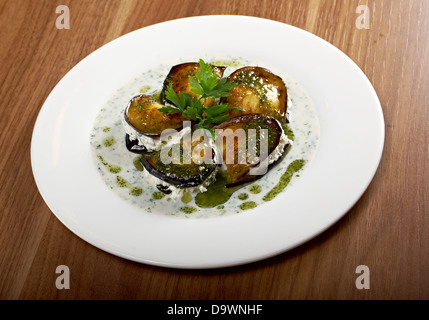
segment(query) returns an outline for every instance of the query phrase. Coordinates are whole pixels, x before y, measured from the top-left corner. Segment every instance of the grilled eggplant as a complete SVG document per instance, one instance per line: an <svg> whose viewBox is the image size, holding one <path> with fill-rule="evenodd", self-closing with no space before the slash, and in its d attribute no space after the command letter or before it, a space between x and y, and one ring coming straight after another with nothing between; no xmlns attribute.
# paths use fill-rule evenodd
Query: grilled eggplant
<svg viewBox="0 0 429 320"><path fill-rule="evenodd" d="M259 179L264 174L282 158L286 150L292 143L285 134L279 122L273 117L261 114L246 114L234 118L224 122L214 128L216 133L216 145L223 158L223 166L226 170L229 176L227 187L231 187ZM260 163L269 165L258 174L250 174L251 169L261 168ZM263 143L266 145L267 153L261 153L261 139L266 139ZM240 137L238 133L245 134ZM249 129L254 129L253 134ZM244 149L245 153L241 153ZM267 129L263 131L260 129Z"/></svg>
<svg viewBox="0 0 429 320"><path fill-rule="evenodd" d="M282 122L288 121L286 116L287 110L287 103L288 99L286 86L284 82L281 78L265 68L248 66L239 69L234 72L228 77L228 81L232 81L237 84L230 92L231 96L221 99L221 103L227 103L232 107L240 107L245 110L232 109L227 111L230 119L243 114L258 113L269 115Z"/></svg>
<svg viewBox="0 0 429 320"><path fill-rule="evenodd" d="M178 189L204 192L206 187L214 180L216 170L218 166L215 162L215 152L210 145L201 141L192 142L191 147L187 149L186 144L183 140L180 143L167 146L165 150L161 150L149 153L144 153L140 161L146 170L151 176L156 178L155 183L160 191L167 193L171 193L171 186Z"/></svg>
<svg viewBox="0 0 429 320"><path fill-rule="evenodd" d="M159 137L164 130L172 129L179 130L182 128L183 124L187 119L181 116L180 113L168 114L160 112L159 109L164 106L149 96L143 95L138 95L131 100L125 111L125 120L140 132L148 136Z"/></svg>
<svg viewBox="0 0 429 320"><path fill-rule="evenodd" d="M184 121L188 121L180 113L170 114L166 114L159 111L159 108L164 106L150 96L144 95L138 95L131 99L124 111L123 118L123 125L127 135L127 139L138 148L150 150L158 150L162 145L160 139L161 133L168 133L169 130L175 130L180 131L183 127Z"/></svg>
<svg viewBox="0 0 429 320"><path fill-rule="evenodd" d="M193 92L192 93L189 79L190 75L192 78L200 68L199 64L195 62L190 62L181 64L172 67L164 82L163 87L161 93L161 102L166 103L172 104L172 102L165 98L165 93L169 84L171 83L173 89L176 93L183 92L188 94L192 96L201 97ZM218 76L220 80L223 76L225 67L216 66L212 66L213 70ZM213 105L215 100L209 99L207 101L207 106Z"/></svg>

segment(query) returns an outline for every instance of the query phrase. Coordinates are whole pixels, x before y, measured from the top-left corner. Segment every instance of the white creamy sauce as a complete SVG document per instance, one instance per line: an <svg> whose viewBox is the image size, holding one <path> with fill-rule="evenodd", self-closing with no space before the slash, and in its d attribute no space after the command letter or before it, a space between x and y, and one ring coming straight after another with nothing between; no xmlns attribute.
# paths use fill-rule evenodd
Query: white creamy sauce
<svg viewBox="0 0 429 320"><path fill-rule="evenodd" d="M291 162L295 160L305 160L307 165L316 152L319 135L319 124L316 112L311 100L300 85L278 70L245 59L227 58L222 60L204 57L204 60L216 65L222 65L227 67L224 74L225 77L240 67L249 65L265 67L282 78L286 84L290 101L288 109L291 116L289 125L295 136L292 147L288 149L286 156L271 170L260 179L236 191L227 202L218 207L212 208L199 208L195 202L195 191L191 201L187 203L182 202L180 194L174 192L159 199L154 199L161 194L156 187L158 180L147 172L138 171L133 162L140 155L129 152L125 145L125 130L123 125L122 116L125 108L132 97L142 93L150 95L160 92L164 80L173 65L189 61L199 61L199 56L194 59L184 59L157 66L153 69L143 73L116 91L101 109L95 120L94 126L91 136L91 145L95 163L105 184L115 193L124 200L148 212L185 218L193 218L214 217L229 214L250 214L252 210L243 211L239 206L245 202L252 201L256 203L258 207L264 205L263 197L277 184ZM276 150L270 156L270 161L276 160L281 154L279 150L287 144L288 138L282 135L281 142ZM259 185L262 191L257 194L253 194L248 190L255 185ZM299 178L300 172L293 177L285 191ZM245 200L241 200L237 197L245 192L249 197ZM187 213L181 210L184 206L187 212L189 208L194 208L192 213Z"/></svg>

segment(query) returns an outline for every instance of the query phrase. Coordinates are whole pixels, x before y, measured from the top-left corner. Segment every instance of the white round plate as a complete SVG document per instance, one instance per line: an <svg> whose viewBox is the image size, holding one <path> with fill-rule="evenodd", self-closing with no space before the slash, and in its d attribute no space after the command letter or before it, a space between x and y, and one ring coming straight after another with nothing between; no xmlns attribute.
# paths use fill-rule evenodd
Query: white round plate
<svg viewBox="0 0 429 320"><path fill-rule="evenodd" d="M232 266L264 259L289 250L317 236L338 221L360 198L370 183L378 167L384 143L384 121L381 107L375 91L362 71L343 53L325 41L307 32L285 24L260 18L239 16L201 16L170 21L150 26L127 34L103 46L78 63L58 84L48 97L39 114L32 137L31 154L32 167L36 183L45 202L60 221L78 236L97 247L118 256L135 261L160 266L182 268L211 268ZM320 122L320 138L317 153L296 183L272 201L247 213L209 219L180 219L148 213L124 201L107 188L96 169L90 150L90 133L99 110L115 91L141 72L159 64L187 56L207 55L238 56L266 63L282 71L300 84L314 102Z"/></svg>

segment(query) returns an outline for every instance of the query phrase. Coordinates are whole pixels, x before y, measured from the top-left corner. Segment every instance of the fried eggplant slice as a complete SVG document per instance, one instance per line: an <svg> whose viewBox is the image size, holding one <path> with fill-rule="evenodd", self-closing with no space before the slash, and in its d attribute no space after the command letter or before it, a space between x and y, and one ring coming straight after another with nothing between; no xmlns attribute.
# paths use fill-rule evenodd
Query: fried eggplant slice
<svg viewBox="0 0 429 320"><path fill-rule="evenodd" d="M229 176L227 187L231 187L259 179L264 174L282 158L289 144L289 140L285 136L282 128L278 121L273 117L261 114L245 114L226 121L215 127L216 137L216 145L223 158L223 165ZM258 167L260 163L269 165L260 174L252 175L248 172L253 168ZM270 160L271 154L281 154L281 156ZM266 152L261 152L262 148L266 148ZM265 139L261 144L261 139ZM268 158L268 161L264 162Z"/></svg>
<svg viewBox="0 0 429 320"><path fill-rule="evenodd" d="M164 182L162 185L166 193L170 192L169 185L182 189L202 186L206 187L210 184L215 172L217 165L214 160L215 158L215 152L208 143L201 146L203 142L197 140L191 143L191 148L186 148L186 142L182 142L178 143L155 152L147 153L143 155L140 161L148 173Z"/></svg>
<svg viewBox="0 0 429 320"><path fill-rule="evenodd" d="M124 112L124 118L126 123L136 130L136 132L150 137L159 137L163 131L169 129L180 130L183 126L183 122L187 120L180 113L168 114L160 112L159 109L164 106L150 96L144 95L139 95L132 98Z"/></svg>
<svg viewBox="0 0 429 320"><path fill-rule="evenodd" d="M189 77L194 77L197 71L201 70L200 69L199 63L193 62L189 62L181 64L172 67L169 73L164 81L163 86L161 93L161 102L166 103L172 104L172 102L165 98L165 91L171 82L173 90L177 93L182 92L187 93L192 96L200 97L199 95L192 92L190 84ZM213 70L218 76L220 80L223 76L225 67L217 66L211 66ZM207 99L207 106L213 105L215 101L211 99Z"/></svg>
<svg viewBox="0 0 429 320"><path fill-rule="evenodd" d="M228 81L232 81L237 84L230 92L231 96L221 99L221 103L226 103L231 107L239 107L245 110L232 109L227 111L229 118L233 118L243 114L258 113L269 115L282 122L287 121L286 115L287 111L287 89L285 83L281 78L265 68L248 66L239 69L234 72L228 77Z"/></svg>

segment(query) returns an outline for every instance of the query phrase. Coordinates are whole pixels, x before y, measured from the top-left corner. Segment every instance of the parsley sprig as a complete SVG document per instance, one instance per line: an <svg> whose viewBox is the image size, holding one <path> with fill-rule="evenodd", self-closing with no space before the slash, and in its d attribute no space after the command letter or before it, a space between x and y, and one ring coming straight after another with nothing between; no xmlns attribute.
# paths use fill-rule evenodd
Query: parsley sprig
<svg viewBox="0 0 429 320"><path fill-rule="evenodd" d="M179 112L185 117L192 121L198 122L199 128L206 128L213 134L212 125L221 123L227 120L228 116L225 112L230 109L242 109L238 107L230 107L224 103L207 106L207 99L216 99L230 96L230 90L237 85L233 82L227 82L227 78L220 79L213 69L211 65L199 59L199 69L194 76L189 76L191 91L200 97L190 95L190 94L183 92L176 93L173 88L171 82L167 87L165 94L166 99L172 102L174 106L166 105L158 110L164 113L171 114Z"/></svg>

